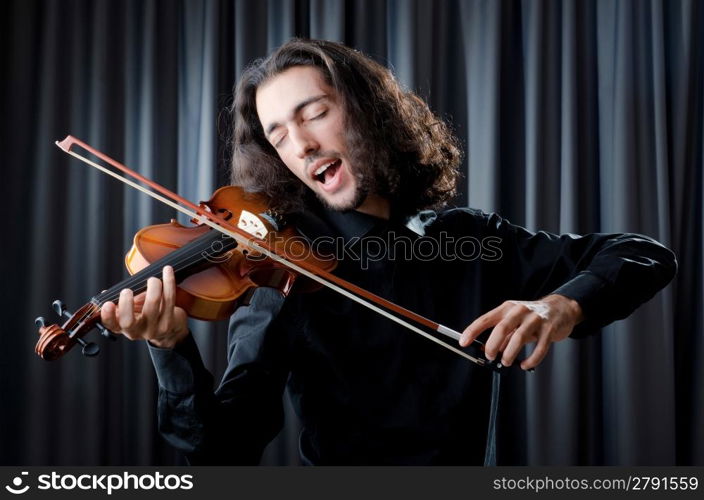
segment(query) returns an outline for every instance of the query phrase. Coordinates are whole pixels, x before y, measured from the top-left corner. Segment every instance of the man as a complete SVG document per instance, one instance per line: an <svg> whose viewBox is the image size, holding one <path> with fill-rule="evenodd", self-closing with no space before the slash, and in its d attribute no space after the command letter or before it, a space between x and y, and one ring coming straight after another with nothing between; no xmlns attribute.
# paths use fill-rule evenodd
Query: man
<svg viewBox="0 0 704 500"><path fill-rule="evenodd" d="M336 237L356 256L369 249L369 241L409 242L478 241L481 255L463 259L458 247L433 259L412 253L389 252L373 261L342 257L335 274L420 314L463 331L460 346L466 346L488 330L484 356L512 366L527 343L536 345L519 366L527 370L540 364L553 342L585 335L614 320L625 317L671 280L677 267L672 252L642 235L557 235L529 232L498 217L473 210L438 211L454 195L460 151L450 131L417 96L403 90L389 71L354 50L332 42L293 40L248 68L237 87L234 106L233 183L263 194L275 209L290 215L306 238ZM287 382L303 426L299 449L305 464L481 464L485 457L491 395L491 373L328 290L282 297L272 289L261 288L231 318L228 347L228 367L216 392L188 329L184 312L176 306L173 270L165 267L162 281L151 279L145 296L134 298L129 290L123 291L117 307L108 302L101 312L105 326L132 339L147 339L159 380L160 432L195 464L220 463L254 464L282 424L282 393Z"/></svg>

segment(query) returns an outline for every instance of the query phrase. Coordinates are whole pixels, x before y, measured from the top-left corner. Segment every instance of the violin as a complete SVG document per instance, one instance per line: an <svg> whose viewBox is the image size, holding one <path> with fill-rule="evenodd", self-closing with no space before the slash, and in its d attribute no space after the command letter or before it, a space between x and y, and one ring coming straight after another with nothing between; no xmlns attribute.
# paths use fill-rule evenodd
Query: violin
<svg viewBox="0 0 704 500"><path fill-rule="evenodd" d="M83 337L96 327L108 338L116 338L99 324L101 306L108 301L117 301L121 290L129 287L135 294L145 291L149 277L158 277L166 264L173 267L177 283L176 306L183 308L189 317L207 321L226 320L256 287L264 286L276 289L284 296L288 296L296 286L296 291L309 292L321 288L316 283L299 279L299 274L281 264L236 243L234 239L215 230L203 223L188 228L171 219L170 223L145 227L135 234L132 246L125 258L125 264L131 276L96 295L74 313L67 312L62 302L58 300L53 304L57 313L68 318L62 326L55 324L46 327L44 317L36 320L40 336L35 348L36 353L45 360L54 360L64 355L76 344L82 345L84 355L93 356L99 353L98 345L84 342ZM236 221L236 227L262 241L279 253L285 252L296 257L295 261L327 271L333 270L337 264L334 259L314 254L292 226L284 225L280 217L276 217L256 194L247 193L237 186L226 186L217 190L209 201L201 202L199 207L223 223Z"/></svg>
<svg viewBox="0 0 704 500"><path fill-rule="evenodd" d="M61 357L77 344L81 345L84 356L94 356L100 351L96 344L87 342L82 338L96 327L103 336L114 339L114 335L99 323L101 305L108 301L116 301L122 289L129 288L136 294L146 290L147 279L160 275L165 264L174 267L177 285L176 305L184 309L190 317L205 320L227 319L257 286L273 287L286 296L293 291L310 292L323 286L335 291L478 365L499 371L505 367L499 362L492 362L483 357L483 344L477 340L468 348L461 350L441 340L421 327L458 341L461 335L458 331L424 317L363 289L332 274L337 262L329 256L315 255L293 227L286 225L282 217L269 209L258 194L244 192L240 187L229 186L218 189L209 201L196 205L137 173L80 140L70 135L55 145L70 155L189 216L196 227L185 227L175 221L142 229L134 236L134 243L124 261L131 276L96 295L74 313L68 312L62 302L57 300L52 304L56 313L66 319L63 325L54 324L47 326L43 317L35 319L40 337L35 348L36 353L45 360L54 360ZM81 147L101 160L146 185L149 189L73 151L74 146Z"/></svg>

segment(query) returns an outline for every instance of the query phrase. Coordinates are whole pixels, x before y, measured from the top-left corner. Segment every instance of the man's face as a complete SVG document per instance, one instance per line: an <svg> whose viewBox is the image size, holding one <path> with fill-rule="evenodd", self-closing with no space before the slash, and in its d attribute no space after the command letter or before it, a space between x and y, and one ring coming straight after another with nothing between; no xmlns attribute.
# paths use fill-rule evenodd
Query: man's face
<svg viewBox="0 0 704 500"><path fill-rule="evenodd" d="M295 66L272 78L259 87L256 94L256 104L258 115L267 139L273 146L286 166L302 181L329 207L336 210L347 210L357 208L367 197L360 187L360 180L356 174L359 170L352 164L345 136L345 120L343 104L334 89L328 86L316 68L304 66Z"/></svg>

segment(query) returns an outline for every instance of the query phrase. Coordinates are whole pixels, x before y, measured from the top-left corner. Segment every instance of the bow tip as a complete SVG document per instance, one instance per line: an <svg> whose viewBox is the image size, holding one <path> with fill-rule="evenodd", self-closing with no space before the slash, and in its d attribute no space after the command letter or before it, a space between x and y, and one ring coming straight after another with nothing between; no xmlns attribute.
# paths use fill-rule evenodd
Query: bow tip
<svg viewBox="0 0 704 500"><path fill-rule="evenodd" d="M69 152L73 144L74 140L73 136L69 135L68 135L61 141L55 141L55 144L65 152Z"/></svg>

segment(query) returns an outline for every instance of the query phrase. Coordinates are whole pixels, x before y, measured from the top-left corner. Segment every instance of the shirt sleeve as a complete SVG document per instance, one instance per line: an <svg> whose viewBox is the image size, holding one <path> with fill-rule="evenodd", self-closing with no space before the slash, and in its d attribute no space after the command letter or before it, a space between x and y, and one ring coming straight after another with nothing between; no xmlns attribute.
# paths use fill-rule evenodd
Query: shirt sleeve
<svg viewBox="0 0 704 500"><path fill-rule="evenodd" d="M583 235L567 234L559 235L543 231L533 232L511 223L497 215L472 210L472 231L483 236L499 237L501 253L499 263L503 270L507 299L536 300L548 294L559 294L575 300L580 304L585 318L572 333L572 337L583 337L616 320L625 318L669 283L676 273L677 263L674 253L653 239L639 234L625 233L596 233Z"/></svg>
<svg viewBox="0 0 704 500"><path fill-rule="evenodd" d="M596 233L584 235L565 234L559 235L541 231L535 233L493 217L489 223L496 225L500 234L505 234L509 245L515 247L515 253L511 258L525 286L523 292L533 300L549 294L559 294L577 301L581 306L585 319L572 333L572 337L583 337L616 320L625 318L669 283L677 272L677 262L673 252L651 238L638 234L628 233L618 234Z"/></svg>
<svg viewBox="0 0 704 500"><path fill-rule="evenodd" d="M167 441L185 454L189 462L194 465L228 464L237 465L256 465L266 444L279 432L283 422L282 394L288 374L286 332L279 317L285 298L275 289L259 288L254 292L249 305L239 307L231 318L228 334L228 365L219 386L213 392L213 377L204 365L195 341L191 334L173 349L162 349L149 344L149 351L156 370L159 387L158 404L159 431Z"/></svg>

